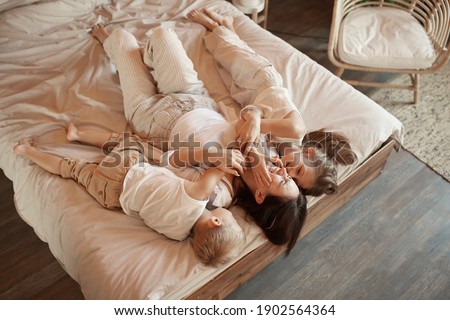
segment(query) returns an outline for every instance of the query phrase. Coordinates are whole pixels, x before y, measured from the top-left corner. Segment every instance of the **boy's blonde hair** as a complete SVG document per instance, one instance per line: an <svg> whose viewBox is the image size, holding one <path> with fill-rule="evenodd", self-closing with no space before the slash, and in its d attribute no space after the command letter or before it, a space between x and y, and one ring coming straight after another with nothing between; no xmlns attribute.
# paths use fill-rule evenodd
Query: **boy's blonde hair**
<svg viewBox="0 0 450 320"><path fill-rule="evenodd" d="M193 249L198 258L206 265L216 267L226 263L237 256L242 250L243 245L245 241L245 235L242 229L238 230L230 226L221 225L221 226L214 228L207 228L197 229L194 234L192 243Z"/></svg>

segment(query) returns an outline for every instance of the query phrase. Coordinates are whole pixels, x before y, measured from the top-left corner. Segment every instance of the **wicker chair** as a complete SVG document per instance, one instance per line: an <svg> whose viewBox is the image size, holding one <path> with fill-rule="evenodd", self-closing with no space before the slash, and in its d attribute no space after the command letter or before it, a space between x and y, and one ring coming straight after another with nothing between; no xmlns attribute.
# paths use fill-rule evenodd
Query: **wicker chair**
<svg viewBox="0 0 450 320"><path fill-rule="evenodd" d="M450 0L381 0L377 1L367 0L335 0L334 10L328 47L328 55L330 60L337 68L335 74L341 77L345 69L356 70L368 72L403 73L410 75L412 84L407 86L376 82L346 80L350 85L359 86L405 89L414 91L414 103L418 103L419 95L419 74L435 72L444 66L449 59L450 43Z"/></svg>

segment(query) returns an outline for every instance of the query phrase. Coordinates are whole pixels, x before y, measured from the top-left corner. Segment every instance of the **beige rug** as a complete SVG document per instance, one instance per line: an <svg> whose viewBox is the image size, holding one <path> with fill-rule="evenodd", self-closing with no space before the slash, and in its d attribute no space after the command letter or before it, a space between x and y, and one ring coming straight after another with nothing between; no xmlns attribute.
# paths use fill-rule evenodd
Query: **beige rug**
<svg viewBox="0 0 450 320"><path fill-rule="evenodd" d="M419 104L412 104L413 99L413 95L412 91L402 90L380 89L369 95L374 100L398 118L403 124L405 128L404 148L414 155L420 160L425 163L448 181L450 181L450 62L441 71L433 74L422 75L421 79ZM391 82L401 84L409 84L410 79L408 75L401 75Z"/></svg>

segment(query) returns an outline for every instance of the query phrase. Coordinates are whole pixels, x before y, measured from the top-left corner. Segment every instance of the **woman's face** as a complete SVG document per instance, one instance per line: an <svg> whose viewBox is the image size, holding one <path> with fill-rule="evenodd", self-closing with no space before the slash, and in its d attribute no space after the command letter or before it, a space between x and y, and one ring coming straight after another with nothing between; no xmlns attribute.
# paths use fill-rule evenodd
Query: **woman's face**
<svg viewBox="0 0 450 320"><path fill-rule="evenodd" d="M287 173L295 182L297 186L303 189L309 189L315 185L316 181L316 171L314 167L304 163L311 163L314 161L306 161L305 157L315 157L315 148L309 148L306 152L301 151L301 149L293 150L288 150L281 158L283 164L286 169Z"/></svg>
<svg viewBox="0 0 450 320"><path fill-rule="evenodd" d="M295 199L299 196L300 192L297 186L293 180L288 174L285 168L274 167L268 167L269 173L272 180L270 186L266 187L260 187L258 188L251 169L244 170L244 172L241 176L245 183L252 192L255 193L261 192L265 196L271 195L272 196L276 196L285 197L291 199Z"/></svg>

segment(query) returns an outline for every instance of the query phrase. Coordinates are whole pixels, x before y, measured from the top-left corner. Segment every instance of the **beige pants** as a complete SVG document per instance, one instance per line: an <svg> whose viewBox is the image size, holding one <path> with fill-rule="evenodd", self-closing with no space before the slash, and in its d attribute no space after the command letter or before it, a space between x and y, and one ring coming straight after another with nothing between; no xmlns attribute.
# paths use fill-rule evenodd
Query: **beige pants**
<svg viewBox="0 0 450 320"><path fill-rule="evenodd" d="M205 45L207 49L213 56L215 60L220 66L219 73L223 80L231 85L229 89L232 97L243 107L253 103L256 98L261 92L270 87L283 87L283 80L281 76L273 66L270 61L258 54L239 38L239 36L225 27L221 26L214 29L204 37ZM232 82L227 81L230 75L232 79Z"/></svg>
<svg viewBox="0 0 450 320"><path fill-rule="evenodd" d="M131 125L133 132L148 140L155 146L166 151L170 132L176 122L183 114L199 107L214 110L216 106L214 100L209 97L202 81L200 81L192 63L184 49L182 44L173 30L160 27L155 29L143 53L143 58L136 38L126 30L120 29L115 29L104 42L104 48L111 61L117 68L123 95L125 117Z"/></svg>
<svg viewBox="0 0 450 320"><path fill-rule="evenodd" d="M120 208L119 198L122 191L123 183L125 177L128 172L129 168L138 163L149 162L146 156L146 142L137 136L125 133L121 135L114 133L104 149L108 153L100 163L89 163L81 161L77 159L63 159L61 163L61 176L65 178L71 178L85 187L89 194L95 198L100 204L107 208Z"/></svg>

